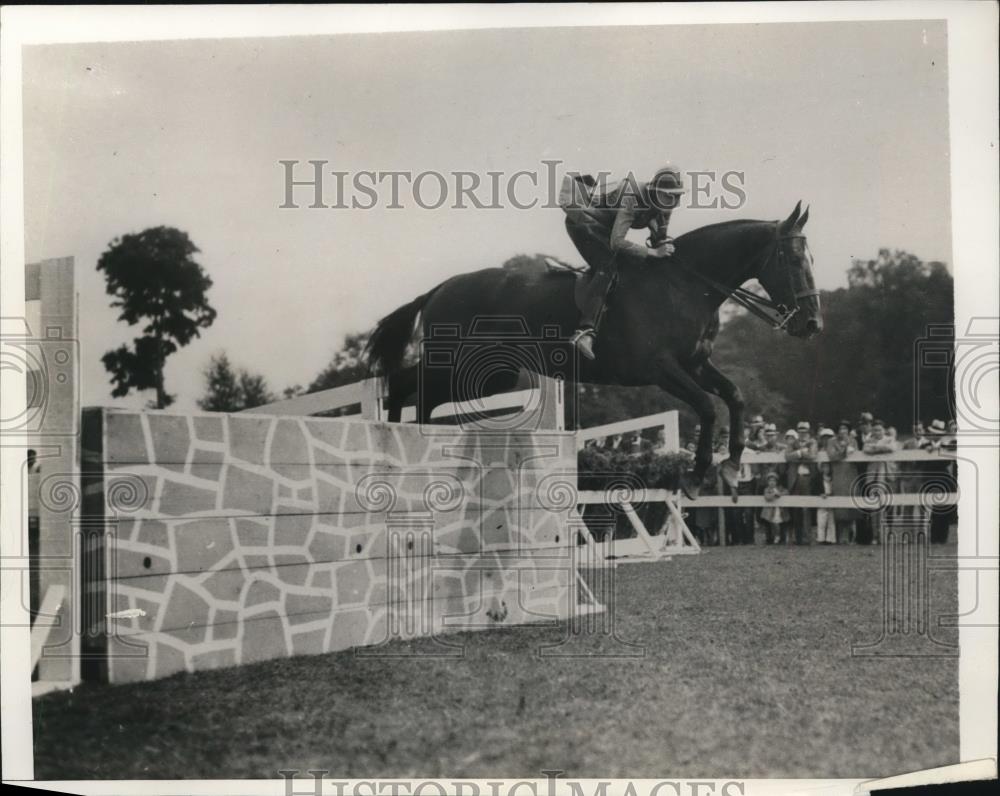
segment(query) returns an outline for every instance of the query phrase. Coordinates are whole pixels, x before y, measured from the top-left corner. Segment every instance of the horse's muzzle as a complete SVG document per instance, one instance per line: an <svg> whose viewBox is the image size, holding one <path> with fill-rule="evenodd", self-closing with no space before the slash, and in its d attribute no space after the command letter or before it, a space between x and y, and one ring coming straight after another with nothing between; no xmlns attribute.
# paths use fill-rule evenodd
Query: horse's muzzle
<svg viewBox="0 0 1000 796"><path fill-rule="evenodd" d="M823 325L821 318L817 317L809 317L797 314L788 325L787 330L790 335L797 338L806 339L812 338L822 331Z"/></svg>

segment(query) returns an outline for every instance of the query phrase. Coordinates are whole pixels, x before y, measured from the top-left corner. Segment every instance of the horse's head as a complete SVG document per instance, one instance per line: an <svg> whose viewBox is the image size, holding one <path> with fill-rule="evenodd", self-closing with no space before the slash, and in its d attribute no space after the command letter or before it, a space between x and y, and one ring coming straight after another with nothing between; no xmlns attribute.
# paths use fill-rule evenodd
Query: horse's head
<svg viewBox="0 0 1000 796"><path fill-rule="evenodd" d="M787 219L778 223L775 244L758 277L759 281L786 321L785 329L795 337L809 338L819 333L823 328L818 291L815 287L812 271L812 260L805 235L801 232L808 219L809 209L801 213L801 200Z"/></svg>

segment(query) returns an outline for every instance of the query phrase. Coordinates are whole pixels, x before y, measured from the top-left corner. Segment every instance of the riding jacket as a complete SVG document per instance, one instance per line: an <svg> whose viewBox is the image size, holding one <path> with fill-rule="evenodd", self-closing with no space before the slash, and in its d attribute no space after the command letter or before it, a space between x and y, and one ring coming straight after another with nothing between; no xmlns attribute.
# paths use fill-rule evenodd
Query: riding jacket
<svg viewBox="0 0 1000 796"><path fill-rule="evenodd" d="M628 230L649 228L653 242L661 243L666 240L671 210L644 205L640 198L648 195L647 184L628 179L599 186L592 177L567 174L563 181L559 203L566 213L583 212L608 231L610 250L616 254L624 252L637 257L644 257L652 253L650 248L626 240Z"/></svg>

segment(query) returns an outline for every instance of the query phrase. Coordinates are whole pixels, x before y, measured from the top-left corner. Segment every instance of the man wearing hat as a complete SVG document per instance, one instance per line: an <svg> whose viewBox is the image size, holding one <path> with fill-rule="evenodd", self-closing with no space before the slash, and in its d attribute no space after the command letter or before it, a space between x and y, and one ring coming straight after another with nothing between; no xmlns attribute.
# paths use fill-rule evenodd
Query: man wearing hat
<svg viewBox="0 0 1000 796"><path fill-rule="evenodd" d="M816 463L817 449L816 441L812 437L810 424L803 420L796 425L796 439L786 448L785 457L787 464L786 481L789 495L818 495L819 473ZM812 510L807 508L792 508L791 513L796 545L810 544L811 517Z"/></svg>
<svg viewBox="0 0 1000 796"><path fill-rule="evenodd" d="M778 435L776 424L772 423L766 423L764 427L764 443L760 450L772 451L779 450L783 447Z"/></svg>
<svg viewBox="0 0 1000 796"><path fill-rule="evenodd" d="M756 414L751 417L746 434L745 444L748 449L753 450L760 450L765 443L765 422L761 414Z"/></svg>
<svg viewBox="0 0 1000 796"><path fill-rule="evenodd" d="M933 419L927 429L929 439L928 440L930 448L936 451L940 448L943 439L946 432L946 424L941 419Z"/></svg>
<svg viewBox="0 0 1000 796"><path fill-rule="evenodd" d="M957 506L935 506L931 507L930 530L930 542L934 544L945 544L948 540L950 525L958 520ZM954 460L942 457L943 461L922 463L925 469L935 480L945 484L954 484L952 491L957 491L956 471ZM948 430L944 421L934 419L928 427L927 431L935 451L949 453L956 449L954 438L949 439L946 435Z"/></svg>

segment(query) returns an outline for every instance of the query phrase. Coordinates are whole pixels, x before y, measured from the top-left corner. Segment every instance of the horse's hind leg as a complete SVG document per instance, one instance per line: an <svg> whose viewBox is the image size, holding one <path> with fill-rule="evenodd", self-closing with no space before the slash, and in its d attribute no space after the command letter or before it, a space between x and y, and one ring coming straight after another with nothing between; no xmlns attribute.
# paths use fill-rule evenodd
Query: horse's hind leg
<svg viewBox="0 0 1000 796"><path fill-rule="evenodd" d="M421 424L431 424L431 415L434 409L453 400L451 384L451 371L446 368L424 368L421 372L417 369L423 367L422 363L414 366L414 378L416 383L417 401L417 421Z"/></svg>
<svg viewBox="0 0 1000 796"><path fill-rule="evenodd" d="M410 366L393 373L388 379L388 396L386 402L387 418L389 422L401 422L402 410L408 399L416 394L417 388L417 371L416 366Z"/></svg>

